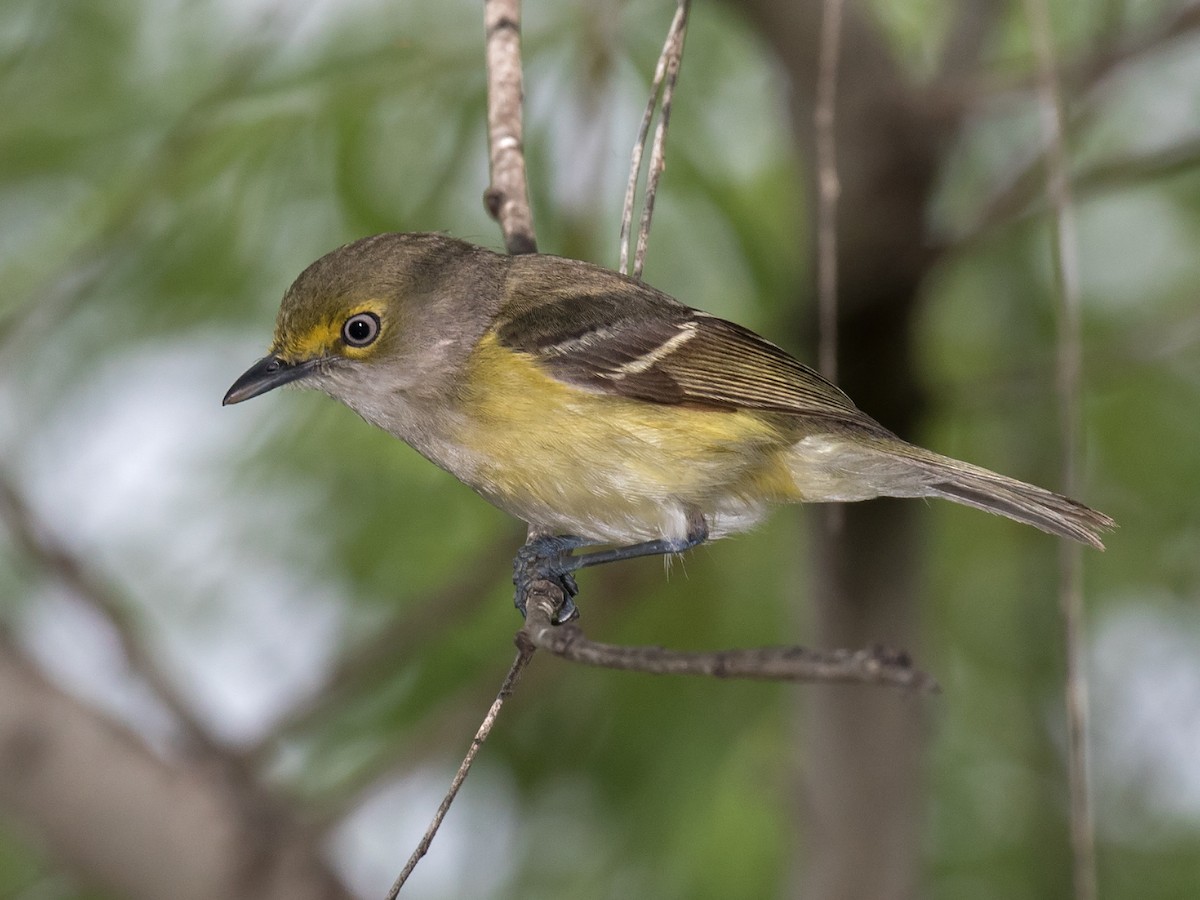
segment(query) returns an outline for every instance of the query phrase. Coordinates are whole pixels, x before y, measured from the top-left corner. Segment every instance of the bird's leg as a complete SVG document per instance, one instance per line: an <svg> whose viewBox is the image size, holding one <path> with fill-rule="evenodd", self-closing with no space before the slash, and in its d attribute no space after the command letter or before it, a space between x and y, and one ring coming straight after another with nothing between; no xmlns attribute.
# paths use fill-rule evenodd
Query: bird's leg
<svg viewBox="0 0 1200 900"><path fill-rule="evenodd" d="M564 602L555 619L555 624L562 624L578 616L578 611L573 601L578 592L578 587L571 573L582 568L646 556L681 553L704 542L708 536L708 526L701 515L692 517L687 535L681 539L658 539L631 545L574 555L570 551L590 545L585 539L569 535L537 537L521 547L514 562L515 606L524 615L528 590L536 580L546 580L557 583L563 592Z"/></svg>

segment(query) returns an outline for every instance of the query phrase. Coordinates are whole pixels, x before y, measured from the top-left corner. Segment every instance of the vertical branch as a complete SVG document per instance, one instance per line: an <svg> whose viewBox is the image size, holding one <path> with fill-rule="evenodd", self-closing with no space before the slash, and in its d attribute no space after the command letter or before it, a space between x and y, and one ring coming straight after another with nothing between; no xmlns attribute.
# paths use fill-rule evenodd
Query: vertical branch
<svg viewBox="0 0 1200 900"><path fill-rule="evenodd" d="M818 198L817 223L817 260L819 339L818 357L821 374L832 381L837 380L838 308L837 285L837 207L840 188L836 159L835 112L843 0L824 0L820 38L819 65L814 116Z"/></svg>
<svg viewBox="0 0 1200 900"><path fill-rule="evenodd" d="M1050 201L1054 229L1053 251L1059 314L1056 373L1060 412L1062 448L1062 489L1069 494L1076 493L1078 477L1077 468L1081 428L1081 301L1077 237L1068 175L1061 102L1049 16L1045 0L1025 0L1038 71L1038 91L1043 129L1047 140L1046 190ZM1068 774L1070 785L1071 842L1074 860L1074 887L1076 900L1093 900L1097 895L1093 817L1089 788L1087 732L1087 682L1084 670L1082 564L1081 546L1072 542L1060 541L1060 602L1063 619L1066 660L1065 700L1068 731Z"/></svg>
<svg viewBox="0 0 1200 900"><path fill-rule="evenodd" d="M837 86L841 41L842 0L823 0L814 117L814 137L817 173L817 259L818 319L818 366L822 375L835 383L838 376L838 283L837 210L840 186L837 164L835 122ZM844 510L840 504L832 504L823 509L823 524L832 540L842 533Z"/></svg>
<svg viewBox="0 0 1200 900"><path fill-rule="evenodd" d="M520 0L484 0L487 86L487 110L490 174L491 182L484 195L485 206L490 214L500 225L507 251L511 254L532 253L537 249L528 190L524 152L522 119L523 85L520 49Z"/></svg>
<svg viewBox="0 0 1200 900"><path fill-rule="evenodd" d="M690 0L680 0L657 64L651 86L651 93L631 156L630 174L625 197L619 240L620 246L619 271L628 275L633 212L637 184L654 111L661 96L662 110L652 149L632 275L636 278L641 278L659 179L665 167L665 143L674 91L682 58Z"/></svg>

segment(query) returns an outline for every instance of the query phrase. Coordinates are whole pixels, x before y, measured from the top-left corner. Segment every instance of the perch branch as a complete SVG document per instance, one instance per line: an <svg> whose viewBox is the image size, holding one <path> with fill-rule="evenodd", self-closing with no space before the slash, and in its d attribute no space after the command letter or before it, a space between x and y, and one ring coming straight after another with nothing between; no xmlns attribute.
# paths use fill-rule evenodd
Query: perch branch
<svg viewBox="0 0 1200 900"><path fill-rule="evenodd" d="M932 677L913 667L907 655L879 648L859 651L838 650L822 651L793 646L700 652L675 651L653 646L629 647L593 642L574 624L554 626L552 621L562 601L561 591L550 583L538 582L526 597L526 624L518 634L518 645L537 647L569 661L592 666L663 675L687 675L777 681L880 684L935 693L939 688Z"/></svg>

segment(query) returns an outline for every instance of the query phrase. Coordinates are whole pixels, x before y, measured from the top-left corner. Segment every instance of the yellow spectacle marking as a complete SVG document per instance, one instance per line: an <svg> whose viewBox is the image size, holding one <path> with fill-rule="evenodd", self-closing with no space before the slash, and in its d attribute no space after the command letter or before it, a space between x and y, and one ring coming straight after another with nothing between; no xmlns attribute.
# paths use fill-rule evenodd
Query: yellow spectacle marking
<svg viewBox="0 0 1200 900"><path fill-rule="evenodd" d="M378 344L378 339L365 347L348 346L342 338L342 328L347 319L364 312L374 313L380 320L380 330L381 336L388 326L384 302L379 300L370 300L348 308L345 312L318 322L299 333L292 332L287 321L278 322L270 352L290 363L294 363L326 356L338 355L351 359L363 359L372 355Z"/></svg>

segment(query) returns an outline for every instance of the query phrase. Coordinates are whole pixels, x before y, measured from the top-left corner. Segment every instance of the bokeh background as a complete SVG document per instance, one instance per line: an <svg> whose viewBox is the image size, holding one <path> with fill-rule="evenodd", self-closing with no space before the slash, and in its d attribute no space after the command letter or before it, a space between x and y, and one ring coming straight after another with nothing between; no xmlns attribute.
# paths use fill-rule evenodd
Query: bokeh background
<svg viewBox="0 0 1200 900"><path fill-rule="evenodd" d="M523 530L452 479L324 397L291 391L222 410L222 392L266 347L280 294L306 263L347 240L382 230L438 230L499 247L480 198L487 181L481 5L446 1L1 0L0 34L0 896L26 900L164 897L381 897L415 844L514 655L509 561ZM1071 889L1056 542L1041 533L946 504L909 502L847 511L846 546L831 552L804 511L783 509L755 533L698 550L667 569L654 559L581 576L583 624L597 640L702 648L794 642L904 645L944 686L940 697L632 676L536 658L409 890L428 898L1063 897ZM1200 4L1145 0L1051 0L1065 86L1085 310L1083 498L1121 522L1105 554L1086 553L1088 665L1100 883L1104 898L1184 898L1200 885L1200 195ZM1059 483L1059 423L1054 391L1055 295L1028 22L1019 2L849 2L839 115L844 382L866 411L923 444L1050 487ZM759 0L694 5L645 277L685 301L746 324L813 360L812 157L808 147L819 4ZM673 3L662 0L528 2L525 11L527 147L540 248L613 266L628 155Z"/></svg>

